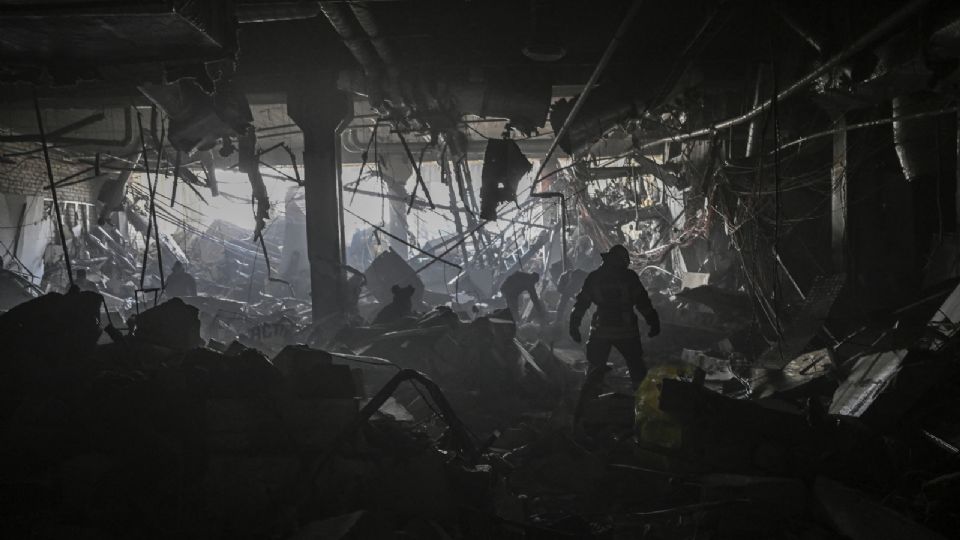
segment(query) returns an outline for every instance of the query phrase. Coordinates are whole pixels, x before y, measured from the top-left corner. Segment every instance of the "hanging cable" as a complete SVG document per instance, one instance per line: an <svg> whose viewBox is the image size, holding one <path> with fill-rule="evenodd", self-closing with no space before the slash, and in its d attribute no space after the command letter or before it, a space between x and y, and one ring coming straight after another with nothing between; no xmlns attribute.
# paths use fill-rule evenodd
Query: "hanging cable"
<svg viewBox="0 0 960 540"><path fill-rule="evenodd" d="M142 158L144 162L145 173L148 186L149 198L147 228L144 237L145 246L142 261L142 265L140 281L140 289L143 289L145 281L151 235L154 221L156 221L151 216L155 216L154 203L154 193L153 186L151 182L150 171L142 120L142 116L138 109L137 114L137 118L142 151Z"/></svg>
<svg viewBox="0 0 960 540"><path fill-rule="evenodd" d="M377 132L380 122L379 117L375 122L370 140L369 140L365 149L362 153L362 162L358 174L356 182L354 182L350 203L352 205L363 176L364 169L368 161L368 155L370 148L377 136Z"/></svg>
<svg viewBox="0 0 960 540"><path fill-rule="evenodd" d="M70 286L72 288L74 284L71 262L69 256L63 224L49 152L36 88L34 87L33 91L34 105L39 132L41 140L43 154L54 208L57 221L57 225L66 269Z"/></svg>

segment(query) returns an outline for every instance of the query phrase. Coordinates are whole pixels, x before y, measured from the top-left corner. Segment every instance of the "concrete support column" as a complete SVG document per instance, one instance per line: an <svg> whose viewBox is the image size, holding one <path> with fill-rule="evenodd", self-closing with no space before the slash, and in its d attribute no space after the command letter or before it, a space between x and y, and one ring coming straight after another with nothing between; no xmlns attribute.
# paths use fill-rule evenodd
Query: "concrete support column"
<svg viewBox="0 0 960 540"><path fill-rule="evenodd" d="M342 220L341 189L337 160L339 140L336 132L338 125L350 114L349 99L336 88L335 79L330 77L305 82L288 92L288 114L302 130L304 142L303 156L307 252L310 269L311 296L314 320L344 311L345 286Z"/></svg>
<svg viewBox="0 0 960 540"><path fill-rule="evenodd" d="M406 155L397 153L383 155L383 162L380 169L387 192L393 197L389 201L389 212L386 218L386 227L389 233L399 238L409 239L409 228L407 216L407 210L409 202L409 195L405 187L407 182L413 174L413 167ZM406 260L409 256L409 248L404 244L390 237L390 248Z"/></svg>

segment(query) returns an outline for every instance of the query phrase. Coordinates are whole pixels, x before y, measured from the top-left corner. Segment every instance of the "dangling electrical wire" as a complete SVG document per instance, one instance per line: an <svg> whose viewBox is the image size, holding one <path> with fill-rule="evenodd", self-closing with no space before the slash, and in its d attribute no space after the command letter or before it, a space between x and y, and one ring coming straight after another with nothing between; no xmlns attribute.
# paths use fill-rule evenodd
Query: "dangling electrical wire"
<svg viewBox="0 0 960 540"><path fill-rule="evenodd" d="M36 88L34 86L33 98L38 128L41 140L44 159L52 197L52 203L54 208L61 245L66 269L70 286L73 287L74 281L71 263L68 251L62 218L52 168L46 136L44 129L43 121Z"/></svg>
<svg viewBox="0 0 960 540"><path fill-rule="evenodd" d="M137 110L137 118L145 172L148 188L149 197L147 227L144 237L145 246L142 261L142 266L140 280L140 290L144 287L151 235L152 235L155 212L154 205L154 190L151 178L141 113Z"/></svg>
<svg viewBox="0 0 960 540"><path fill-rule="evenodd" d="M156 197L156 193L159 187L159 176L160 166L163 159L163 149L166 136L166 124L160 117L160 134L159 139L155 141L157 148L157 162L154 175L154 183L151 195L151 218L153 222L153 227L155 231L155 236L157 251L158 268L161 286L161 290L165 290L165 278L162 257L162 248L159 227L157 221L156 206L155 201Z"/></svg>
<svg viewBox="0 0 960 540"><path fill-rule="evenodd" d="M772 93L770 114L773 121L774 155L774 229L773 248L777 258L780 258L780 229L782 204L781 197L780 154L779 148L781 143L778 102L778 96L779 92L777 66L773 56L773 35L770 36ZM774 272L774 298L773 307L776 324L776 330L778 334L778 352L780 356L781 363L785 363L783 356L783 332L781 322L782 285L780 277L780 271L778 267Z"/></svg>
<svg viewBox="0 0 960 540"><path fill-rule="evenodd" d="M363 173L368 161L370 147L374 142L377 136L377 131L381 120L378 118L375 123L373 128L372 135L365 149L362 153L362 162L358 174L356 182L354 182L350 203L352 205L358 189L363 177Z"/></svg>

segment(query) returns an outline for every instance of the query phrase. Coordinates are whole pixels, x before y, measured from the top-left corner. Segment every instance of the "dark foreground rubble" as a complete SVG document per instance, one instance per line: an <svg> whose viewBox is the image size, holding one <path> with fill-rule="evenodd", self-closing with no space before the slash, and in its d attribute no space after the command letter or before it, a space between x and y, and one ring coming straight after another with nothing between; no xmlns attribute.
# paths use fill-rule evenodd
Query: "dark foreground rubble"
<svg viewBox="0 0 960 540"><path fill-rule="evenodd" d="M882 368L890 355L862 356L855 366L825 369L799 386L783 385L764 398L735 399L712 382L722 369L701 353L696 363L655 366L636 395L608 392L588 404L581 425L571 426L572 401L582 377L576 366L544 342L526 346L516 338L512 321L491 316L465 322L444 308L382 328L356 328L329 351L289 345L272 358L236 342L220 350L202 346L197 310L175 299L140 314L131 333L110 327L101 334L101 297L90 292L38 297L0 316L3 362L2 529L6 538L296 538L300 539L461 538L948 538L960 530L957 400L956 340L942 341L936 350L909 349L898 356L896 382ZM860 415L831 414L857 398Z"/></svg>

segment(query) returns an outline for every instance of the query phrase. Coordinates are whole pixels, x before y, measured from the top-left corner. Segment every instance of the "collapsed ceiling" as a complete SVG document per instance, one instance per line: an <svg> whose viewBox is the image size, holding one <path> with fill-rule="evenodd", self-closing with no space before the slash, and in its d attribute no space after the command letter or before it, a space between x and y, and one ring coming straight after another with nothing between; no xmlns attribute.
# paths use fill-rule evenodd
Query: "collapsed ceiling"
<svg viewBox="0 0 960 540"><path fill-rule="evenodd" d="M0 0L0 232L4 271L0 329L21 361L63 353L38 328L42 320L100 366L138 357L123 368L182 397L200 391L210 425L250 416L247 402L280 395L276 422L297 432L278 452L307 451L300 479L360 467L409 445L430 453L423 469L443 486L490 482L476 501L455 504L477 510L498 533L516 526L532 537L632 537L640 529L669 538L691 522L719 537L811 537L875 538L880 528L938 537L900 514L940 531L957 530L957 506L939 491L956 483L957 421L944 411L956 406L957 284L960 273L960 5L950 0L339 0L100 0ZM624 257L638 283L618 288L639 310L651 332L642 349L611 340L627 362L611 392L587 399L600 332L581 350L579 325L590 272L611 262ZM362 527L359 513L331 518L301 527L271 513L267 536ZM296 439L309 430L288 393L332 407L320 441ZM602 471L636 474L675 505L662 513ZM251 230L225 220L201 220L214 197L243 205ZM219 452L262 447L219 431L205 443ZM111 318L103 344L88 315L75 331L69 314L101 312ZM426 441L411 436L412 429L367 425L381 416L429 427ZM630 495L606 493L602 510L585 502L600 478ZM316 499L267 503L312 517ZM398 368L396 377L347 370L342 363ZM177 378L198 365L208 378L202 391ZM723 513L743 502L769 502L759 514ZM51 362L15 374L47 382ZM340 452L362 430L373 448ZM72 285L98 292L100 299L57 294ZM891 477L874 483L870 463L882 463ZM868 500L875 522L848 511ZM382 506L394 509L411 497L393 496ZM407 381L416 392L391 397ZM313 485L289 490L318 497ZM27 391L7 377L18 400Z"/></svg>

